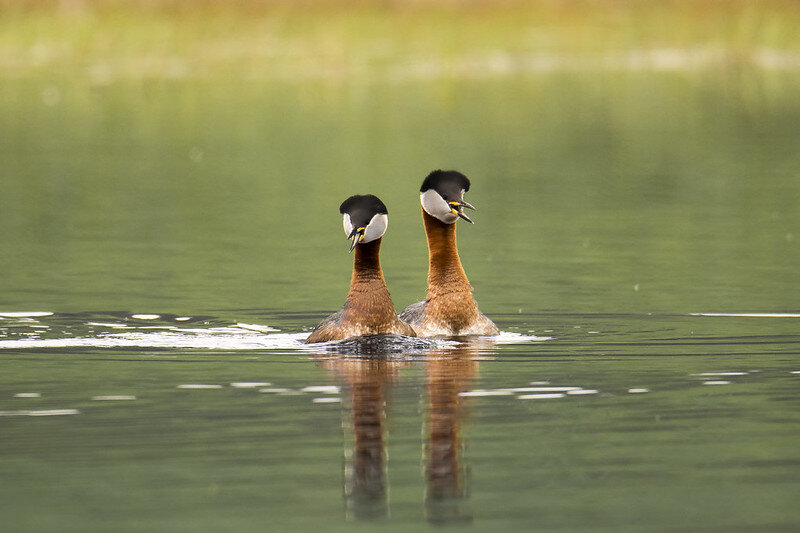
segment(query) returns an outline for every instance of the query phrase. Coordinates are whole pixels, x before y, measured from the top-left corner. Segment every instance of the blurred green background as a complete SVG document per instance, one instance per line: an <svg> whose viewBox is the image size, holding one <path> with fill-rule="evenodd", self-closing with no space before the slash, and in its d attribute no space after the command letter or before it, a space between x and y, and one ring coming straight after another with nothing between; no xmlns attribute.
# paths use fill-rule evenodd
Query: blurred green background
<svg viewBox="0 0 800 533"><path fill-rule="evenodd" d="M384 270L398 309L423 297L427 263L417 193L422 178L433 168L455 168L471 176L476 225L459 228L460 255L486 313L557 311L671 312L796 310L799 299L800 181L800 7L796 2L700 1L375 2L119 1L0 2L0 180L0 304L9 309L60 311L123 310L188 314L215 309L331 310L339 307L348 289L350 262L337 208L352 193L375 193L389 205L390 225L383 248Z"/></svg>

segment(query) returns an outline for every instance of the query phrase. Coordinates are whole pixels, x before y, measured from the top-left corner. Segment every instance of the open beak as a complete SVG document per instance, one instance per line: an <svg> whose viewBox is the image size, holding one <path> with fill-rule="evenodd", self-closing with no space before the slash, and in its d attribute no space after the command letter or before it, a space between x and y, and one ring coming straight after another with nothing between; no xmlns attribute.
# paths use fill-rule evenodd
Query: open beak
<svg viewBox="0 0 800 533"><path fill-rule="evenodd" d="M361 227L353 229L347 239L352 239L352 243L348 253L352 253L356 245L363 240L364 234L367 227Z"/></svg>
<svg viewBox="0 0 800 533"><path fill-rule="evenodd" d="M470 204L461 200L460 202L449 202L451 209L452 213L457 215L461 218L474 225L474 223L468 216L464 214L463 209L465 208L475 210L476 208Z"/></svg>

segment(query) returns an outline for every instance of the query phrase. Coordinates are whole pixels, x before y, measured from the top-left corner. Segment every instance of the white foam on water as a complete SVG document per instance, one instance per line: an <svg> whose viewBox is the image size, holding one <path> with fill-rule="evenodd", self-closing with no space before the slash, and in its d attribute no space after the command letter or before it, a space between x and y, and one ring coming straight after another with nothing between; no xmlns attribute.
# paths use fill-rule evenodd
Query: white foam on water
<svg viewBox="0 0 800 533"><path fill-rule="evenodd" d="M479 389L476 390L460 392L458 396L465 397L472 397L495 396L510 396L514 394L509 390L505 389L489 390Z"/></svg>
<svg viewBox="0 0 800 533"><path fill-rule="evenodd" d="M722 380L711 380L703 382L704 385L727 385L732 383L730 381Z"/></svg>
<svg viewBox="0 0 800 533"><path fill-rule="evenodd" d="M251 388L268 387L272 384L268 382L233 382L229 384L235 388Z"/></svg>
<svg viewBox="0 0 800 533"><path fill-rule="evenodd" d="M0 349L51 348L141 348L231 350L296 349L314 353L327 353L339 343L354 341L349 339L327 343L305 344L308 333L281 333L276 328L261 324L238 323L234 325L203 328L168 325L140 325L109 321L93 321L85 324L94 327L109 328L113 331L101 332L92 336L71 336L68 329L61 338L42 338L36 333L26 332L13 339L0 339ZM407 353L426 353L437 350L456 348L462 344L472 342L447 339L410 339L417 343L407 349ZM479 337L492 345L540 342L551 338L510 332L502 332L496 337ZM132 318L146 321L159 319L161 315L151 314L135 314ZM398 350L405 355L404 350L398 344Z"/></svg>
<svg viewBox="0 0 800 533"><path fill-rule="evenodd" d="M237 323L235 326L242 329L263 332L276 332L280 330L269 326L264 325L241 323Z"/></svg>
<svg viewBox="0 0 800 533"><path fill-rule="evenodd" d="M41 398L41 393L27 392L25 393L18 393L14 394L15 399L16 398Z"/></svg>
<svg viewBox="0 0 800 533"><path fill-rule="evenodd" d="M43 348L171 348L225 350L292 349L302 348L308 333L284 334L279 333L267 334L235 328L177 329L152 329L144 331L142 327L132 331L101 334L95 337L72 337L45 339L36 338L0 340L0 349Z"/></svg>
<svg viewBox="0 0 800 533"><path fill-rule="evenodd" d="M546 381L546 380L544 381L532 381L528 384L533 385L550 385L550 381Z"/></svg>
<svg viewBox="0 0 800 533"><path fill-rule="evenodd" d="M9 318L31 318L51 316L55 313L49 312L44 312L35 311L31 312L0 312L0 317Z"/></svg>
<svg viewBox="0 0 800 533"><path fill-rule="evenodd" d="M540 342L552 339L552 337L531 335L514 332L501 331L497 336L488 337L496 343L499 344L521 344L533 342Z"/></svg>
<svg viewBox="0 0 800 533"><path fill-rule="evenodd" d="M594 389L583 389L579 390L576 390L566 391L567 396L568 395L589 395L598 394L599 391Z"/></svg>
<svg viewBox="0 0 800 533"><path fill-rule="evenodd" d="M565 392L579 390L582 388L580 387L565 386L560 386L550 387L544 386L546 387L527 387L513 388L503 389L513 392Z"/></svg>
<svg viewBox="0 0 800 533"><path fill-rule="evenodd" d="M690 316L717 317L737 317L760 318L800 318L800 313L689 313Z"/></svg>
<svg viewBox="0 0 800 533"><path fill-rule="evenodd" d="M531 394L519 395L518 399L522 400L537 399L549 399L564 398L566 395L563 393L544 393L540 394Z"/></svg>
<svg viewBox="0 0 800 533"><path fill-rule="evenodd" d="M741 376L748 375L750 372L732 371L730 372L707 372L692 374L694 376L712 377L715 376Z"/></svg>
<svg viewBox="0 0 800 533"><path fill-rule="evenodd" d="M51 409L49 410L31 410L9 411L0 411L0 416L32 416L30 417L49 416L76 415L80 413L80 411L76 409Z"/></svg>
<svg viewBox="0 0 800 533"><path fill-rule="evenodd" d="M484 350L488 350L498 345L522 344L549 340L552 337L541 337L513 332L502 331L496 336L468 336L460 338L421 337L423 338L405 337L410 345L403 347L402 335L397 337L396 345L386 349L393 349L392 353L400 356L416 354L430 354L439 350L457 349L461 346L469 346ZM298 348L312 353L324 355L341 348L346 354L349 343L358 342L358 336L341 340L320 343L302 344Z"/></svg>
<svg viewBox="0 0 800 533"><path fill-rule="evenodd" d="M629 388L627 392L631 394L636 394L649 393L650 391L649 389L645 388Z"/></svg>
<svg viewBox="0 0 800 533"><path fill-rule="evenodd" d="M178 321L186 321L191 320L191 317L176 317L175 320Z"/></svg>
<svg viewBox="0 0 800 533"><path fill-rule="evenodd" d="M800 374L800 370L796 370L798 371L790 371L791 374Z"/></svg>
<svg viewBox="0 0 800 533"><path fill-rule="evenodd" d="M129 401L136 400L138 397L131 395L102 395L98 396L91 397L93 401Z"/></svg>
<svg viewBox="0 0 800 533"><path fill-rule="evenodd" d="M336 386L330 386L324 385L326 386L308 386L301 389L301 392L304 392L308 393L312 392L328 394L338 394L340 391L340 387Z"/></svg>
<svg viewBox="0 0 800 533"><path fill-rule="evenodd" d="M324 404L333 403L340 403L341 399L337 397L317 397L319 398L315 398L311 401L314 403Z"/></svg>
<svg viewBox="0 0 800 533"><path fill-rule="evenodd" d="M247 330L232 326L225 326L209 328L180 328L173 326L168 326L175 331L178 331L182 333L193 334L204 334L210 332L220 335L239 335L243 336L252 335L256 332L252 330ZM146 327L142 327L139 329L147 329Z"/></svg>
<svg viewBox="0 0 800 533"><path fill-rule="evenodd" d="M263 388L259 389L260 394L261 393L286 394L292 394L298 392L288 388L269 387L267 388Z"/></svg>
<svg viewBox="0 0 800 533"><path fill-rule="evenodd" d="M182 384L177 386L178 389L223 389L222 385L216 384Z"/></svg>

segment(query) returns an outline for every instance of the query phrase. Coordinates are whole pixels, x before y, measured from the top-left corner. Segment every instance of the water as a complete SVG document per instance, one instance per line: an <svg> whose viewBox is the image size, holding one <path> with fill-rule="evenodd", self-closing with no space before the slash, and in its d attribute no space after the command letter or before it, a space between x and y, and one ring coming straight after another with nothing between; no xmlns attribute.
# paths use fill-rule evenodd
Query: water
<svg viewBox="0 0 800 533"><path fill-rule="evenodd" d="M489 31L483 56L438 57L430 46L400 59L379 48L362 70L318 69L299 49L283 70L257 69L262 58L222 74L179 69L168 76L97 57L65 54L63 68L8 69L0 91L0 131L0 180L0 531L254 531L423 530L441 522L472 530L703 530L790 531L799 528L800 385L800 178L797 167L800 80L789 52L778 65L766 54L696 55L691 45L651 62L636 49L573 62L558 56L493 55ZM417 190L423 176L438 167L459 169L471 177L475 225L458 226L459 250L481 308L504 332L498 340L368 343L307 347L301 341L345 297L351 265L337 207L351 193L375 193L388 205L390 222L382 250L383 267L398 310L423 297L426 261ZM179 27L202 34L193 18Z"/></svg>
<svg viewBox="0 0 800 533"><path fill-rule="evenodd" d="M681 530L702 527L789 530L797 523L796 504L798 404L798 317L601 314L543 314L496 316L502 328L528 331L533 323L543 335L504 332L499 341L442 342L404 355L371 353L351 357L299 345L305 334L277 332L270 325L286 318L264 312L240 312L247 321L233 324L211 317L135 317L121 313L2 317L2 362L3 488L2 507L18 531L64 530L255 529L265 524L285 530L346 529L351 521L378 522L382 529L401 530L423 523L455 523L481 530L497 527L525 530L533 520L542 528L643 529L662 523Z"/></svg>

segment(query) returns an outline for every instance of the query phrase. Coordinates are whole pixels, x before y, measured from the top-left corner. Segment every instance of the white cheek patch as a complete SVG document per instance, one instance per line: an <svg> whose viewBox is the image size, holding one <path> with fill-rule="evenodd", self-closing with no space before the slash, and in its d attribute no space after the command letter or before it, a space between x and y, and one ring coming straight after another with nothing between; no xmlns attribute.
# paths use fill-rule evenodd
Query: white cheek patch
<svg viewBox="0 0 800 533"><path fill-rule="evenodd" d="M430 189L420 194L420 199L423 209L430 215L448 224L452 224L458 219L458 215L452 213L451 208L437 191Z"/></svg>
<svg viewBox="0 0 800 533"><path fill-rule="evenodd" d="M388 216L385 214L375 214L366 227L363 239L359 242L367 243L375 240L381 238L384 234L388 226Z"/></svg>
<svg viewBox="0 0 800 533"><path fill-rule="evenodd" d="M353 229L349 214L345 213L343 216L343 227L346 237L347 235L348 239Z"/></svg>

